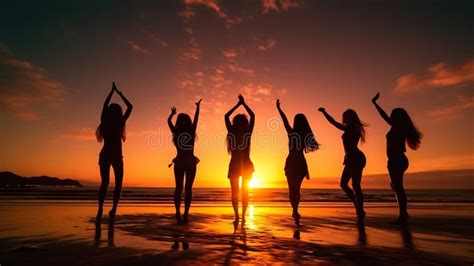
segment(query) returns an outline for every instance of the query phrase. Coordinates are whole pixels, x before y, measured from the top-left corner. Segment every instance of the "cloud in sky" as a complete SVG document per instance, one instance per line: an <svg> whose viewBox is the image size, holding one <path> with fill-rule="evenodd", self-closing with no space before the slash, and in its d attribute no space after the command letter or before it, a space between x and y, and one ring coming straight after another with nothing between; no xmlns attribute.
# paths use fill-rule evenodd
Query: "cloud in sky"
<svg viewBox="0 0 474 266"><path fill-rule="evenodd" d="M250 83L245 85L241 88L241 90L243 95L251 100L255 102L260 102L265 98L273 94L273 87L269 84L260 84Z"/></svg>
<svg viewBox="0 0 474 266"><path fill-rule="evenodd" d="M262 12L263 14L267 14L271 12L287 11L291 8L298 8L303 6L303 1L299 0L262 0Z"/></svg>
<svg viewBox="0 0 474 266"><path fill-rule="evenodd" d="M445 63L438 63L428 68L427 73L421 75L413 74L407 74L400 77L397 81L395 91L401 93L406 93L439 87L445 87L456 86L474 82L474 59L473 59L459 66L452 67Z"/></svg>
<svg viewBox="0 0 474 266"><path fill-rule="evenodd" d="M191 6L200 6L198 5L204 6L210 9L215 12L217 16L225 22L226 27L230 27L241 23L242 19L239 17L234 16L230 16L216 1L212 0L184 0L185 8L180 14L186 21L192 20L191 19L196 16L196 11Z"/></svg>
<svg viewBox="0 0 474 266"><path fill-rule="evenodd" d="M150 51L146 49L134 42L130 40L127 40L128 43L131 49L135 52L147 55L147 54L151 54L151 51Z"/></svg>
<svg viewBox="0 0 474 266"><path fill-rule="evenodd" d="M62 97L64 94L64 88L61 82L55 80L48 77L46 70L26 61L22 61L15 58L13 54L5 44L0 43L0 110L12 116L27 120L36 120L39 118L37 113L33 110L36 105L54 105L62 101Z"/></svg>
<svg viewBox="0 0 474 266"><path fill-rule="evenodd" d="M181 56L180 54L179 60L183 62L196 61L198 61L201 57L201 51L200 46L195 37L193 29L188 26L188 27L183 28L186 34L188 39L187 44L182 51Z"/></svg>
<svg viewBox="0 0 474 266"><path fill-rule="evenodd" d="M240 73L244 74L248 76L254 76L254 70L249 67L244 67L239 63L237 57L238 59L239 54L245 53L245 49L241 48L240 50L235 49L231 49L222 51L222 53L224 57L227 61L227 68L232 72Z"/></svg>
<svg viewBox="0 0 474 266"><path fill-rule="evenodd" d="M457 117L462 113L465 111L470 110L474 108L474 96L467 97L465 96L460 96L456 102L448 106L445 106L434 110L428 113L432 116L439 119L444 118L453 118Z"/></svg>
<svg viewBox="0 0 474 266"><path fill-rule="evenodd" d="M268 39L263 43L258 45L257 48L262 51L268 51L272 49L277 45L277 41L273 39Z"/></svg>
<svg viewBox="0 0 474 266"><path fill-rule="evenodd" d="M232 82L232 80L226 78L222 69L218 68L217 67L213 75L210 76L210 78L214 83L214 88L219 88L227 86L231 84Z"/></svg>
<svg viewBox="0 0 474 266"><path fill-rule="evenodd" d="M79 128L62 134L61 137L65 139L79 141L91 141L96 140L95 135L95 130L91 128L90 128L82 127L84 128Z"/></svg>
<svg viewBox="0 0 474 266"><path fill-rule="evenodd" d="M238 54L236 50L234 49L229 49L231 50L226 50L222 51L222 54L225 56L223 57L230 58L234 58L238 56Z"/></svg>
<svg viewBox="0 0 474 266"><path fill-rule="evenodd" d="M159 36L155 33L149 30L142 28L141 30L145 35L145 39L152 44L162 46L160 47L165 48L169 46L168 42L164 40Z"/></svg>
<svg viewBox="0 0 474 266"><path fill-rule="evenodd" d="M178 87L184 89L193 89L202 86L204 82L205 76L204 72L200 71L196 72L195 71L194 75L187 75L186 78L178 82Z"/></svg>
<svg viewBox="0 0 474 266"><path fill-rule="evenodd" d="M254 70L250 68L245 68L241 66L236 62L230 62L228 65L229 70L233 72L237 72L250 76L254 76Z"/></svg>

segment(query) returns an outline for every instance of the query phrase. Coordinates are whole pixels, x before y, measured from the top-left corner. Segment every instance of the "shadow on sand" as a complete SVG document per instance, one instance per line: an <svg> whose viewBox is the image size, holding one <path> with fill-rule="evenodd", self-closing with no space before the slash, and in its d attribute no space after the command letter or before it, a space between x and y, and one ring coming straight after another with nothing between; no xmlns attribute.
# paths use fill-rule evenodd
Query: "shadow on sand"
<svg viewBox="0 0 474 266"><path fill-rule="evenodd" d="M262 264L285 263L289 264L322 263L351 265L396 264L459 264L463 261L455 257L449 257L423 251L417 248L416 239L413 235L420 229L417 225L409 227L396 227L384 224L385 218L369 218L366 227L357 227L354 222L338 218L322 218L306 219L304 224L298 228L294 227L291 218L282 216L268 217L261 216L247 222L245 226L234 229L232 223L233 215L192 214L192 222L187 226L175 224L174 214L149 214L121 215L117 217L114 224L107 224L106 220L96 229L93 218L87 221L90 226L87 230L92 232L89 239L61 237L55 238L38 238L31 242L19 239L1 239L1 256L5 265L13 262L17 265L32 262L37 265L65 264L70 265L98 264L105 265L156 265L157 261L163 264L227 264L239 263ZM391 247L371 244L381 230L390 231L400 238L402 245L395 247ZM323 234L326 230L333 235L330 230L337 230L339 235L348 235L347 244L340 244L328 241ZM132 247L119 238L135 237L143 247ZM155 247L163 247L160 252ZM101 241L108 244L101 246Z"/></svg>

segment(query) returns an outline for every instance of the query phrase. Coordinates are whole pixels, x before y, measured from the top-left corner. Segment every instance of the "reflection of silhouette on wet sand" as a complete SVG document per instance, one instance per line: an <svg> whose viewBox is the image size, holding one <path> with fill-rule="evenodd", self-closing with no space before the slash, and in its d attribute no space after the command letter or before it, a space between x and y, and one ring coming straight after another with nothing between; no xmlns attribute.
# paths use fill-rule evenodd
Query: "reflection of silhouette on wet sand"
<svg viewBox="0 0 474 266"><path fill-rule="evenodd" d="M177 226L171 206L167 214L143 213L126 212L132 207L123 207L121 218L115 221L114 236L108 234L110 228L104 220L101 226L104 231L102 237L107 237L94 246L94 217L87 218L73 231L63 232L82 232L83 235L72 235L59 234L42 237L39 233L29 239L22 238L0 239L0 255L5 264L21 264L33 261L43 261L38 264L59 264L78 265L91 264L112 265L116 264L125 265L139 264L154 265L158 262L165 264L178 264L194 263L198 264L265 263L303 263L374 264L401 264L414 262L428 264L450 264L469 261L470 256L467 250L474 233L470 231L469 215L460 219L459 216L435 215L414 215L410 227L393 226L388 223L392 218L391 212L378 213L371 208L371 215L367 219L365 229L358 227L354 220L354 215L349 206L344 212L332 209L317 208L318 214L310 214L313 209L301 208L307 218L299 229L299 240L293 238L295 228L291 217L287 216L289 208L252 208L245 228L239 227L236 232L228 220L234 216L231 211L223 211L217 208L196 207L193 217L193 226ZM25 246L35 247L31 253ZM464 248L457 252L457 247ZM77 258L78 251L82 255ZM73 216L74 220L80 216ZM63 228L69 225L63 224Z"/></svg>
<svg viewBox="0 0 474 266"><path fill-rule="evenodd" d="M247 253L248 249L247 242L247 238L246 229L243 225L239 231L238 228L234 228L234 233L231 240L230 245L229 251L227 253L224 262L225 265L229 265L232 263L232 259L233 261L242 263L247 261Z"/></svg>
<svg viewBox="0 0 474 266"><path fill-rule="evenodd" d="M402 239L404 247L410 249L415 247L413 241L412 234L409 225L401 225L400 228L400 232Z"/></svg>
<svg viewBox="0 0 474 266"><path fill-rule="evenodd" d="M365 225L359 225L358 228L358 243L360 246L364 246L367 245L367 237L365 227Z"/></svg>
<svg viewBox="0 0 474 266"><path fill-rule="evenodd" d="M238 262L242 263L273 262L286 262L299 263L319 261L325 261L345 263L357 262L362 263L393 263L407 258L398 258L400 252L408 252L403 256L425 260L426 262L437 263L446 259L439 256L414 249L410 228L388 225L389 217L369 217L368 224L374 223L378 228L377 233L372 226L360 227L353 222L344 218L337 217L319 218L315 221L309 219L298 231L293 231L291 218L280 216L268 219L263 217L259 219L260 226L255 229L239 226L235 232L232 226L223 221L228 221L230 215L209 215L196 213L194 227L180 227L173 224L174 217L170 215L143 214L139 215L123 215L117 225L117 229L129 234L156 241L164 241L172 244L172 250L179 250L179 242L193 244L193 257L199 261L203 262L228 264ZM370 241L370 235L381 234L382 225L384 230L391 232L387 237L394 238L394 242L399 243L398 248L374 246ZM333 240L342 244L331 244L327 242L327 237L331 238L341 237ZM278 228L271 223L286 225ZM222 254L225 250L225 258L222 262ZM358 247L365 247L361 251ZM274 230L281 232L272 232Z"/></svg>
<svg viewBox="0 0 474 266"><path fill-rule="evenodd" d="M107 242L109 247L114 247L115 225L114 220L109 219L108 223L107 232ZM100 244L102 240L102 223L99 223L95 222L94 244L94 246L100 246Z"/></svg>

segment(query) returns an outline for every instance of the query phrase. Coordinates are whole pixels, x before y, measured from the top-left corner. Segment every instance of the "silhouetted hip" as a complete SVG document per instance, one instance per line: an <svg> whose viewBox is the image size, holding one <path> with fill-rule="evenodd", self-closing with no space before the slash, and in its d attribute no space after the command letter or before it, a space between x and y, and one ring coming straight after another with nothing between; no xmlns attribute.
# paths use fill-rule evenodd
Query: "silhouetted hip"
<svg viewBox="0 0 474 266"><path fill-rule="evenodd" d="M344 158L343 165L346 165L347 167L361 169L359 168L364 168L366 165L366 158L363 152L358 149L346 153Z"/></svg>
<svg viewBox="0 0 474 266"><path fill-rule="evenodd" d="M228 178L230 179L237 178L240 176L245 177L251 177L254 171L254 166L250 158L246 157L232 157L229 166Z"/></svg>
<svg viewBox="0 0 474 266"><path fill-rule="evenodd" d="M388 160L387 167L390 173L403 173L407 170L409 166L409 162L408 159L404 153L400 154L389 156Z"/></svg>
<svg viewBox="0 0 474 266"><path fill-rule="evenodd" d="M200 162L199 158L193 155L189 155L191 156L179 156L173 159L174 167L175 170L179 170L185 172L190 172L195 171L196 167L196 165Z"/></svg>
<svg viewBox="0 0 474 266"><path fill-rule="evenodd" d="M286 176L292 178L301 178L306 176L309 174L307 165L306 160L303 153L297 152L299 153L291 153L287 156L285 164L285 168L284 168Z"/></svg>
<svg viewBox="0 0 474 266"><path fill-rule="evenodd" d="M107 150L102 149L100 153L99 154L99 165L111 165L109 164L116 165L123 165L123 157L121 152L114 152Z"/></svg>

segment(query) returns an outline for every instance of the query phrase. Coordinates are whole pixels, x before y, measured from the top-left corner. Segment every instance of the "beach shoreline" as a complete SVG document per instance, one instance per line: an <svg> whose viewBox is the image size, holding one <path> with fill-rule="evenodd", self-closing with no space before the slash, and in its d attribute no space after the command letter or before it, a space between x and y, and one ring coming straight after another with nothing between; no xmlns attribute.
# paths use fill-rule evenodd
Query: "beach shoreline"
<svg viewBox="0 0 474 266"><path fill-rule="evenodd" d="M230 204L196 204L191 209L190 224L186 226L175 225L173 206L168 204L125 204L120 207L114 226L109 226L106 215L99 229L94 226L95 204L52 204L4 203L0 205L0 211L5 214L0 224L1 237L0 244L1 263L5 265L16 264L44 265L59 264L79 265L89 264L93 265L172 264L270 264L274 263L287 264L313 263L354 265L363 264L470 264L474 259L472 247L474 243L473 219L474 205L464 204L444 206L423 204L410 206L411 224L405 228L389 223L396 218L397 210L395 205L367 204L367 218L365 228L356 226L353 208L348 204L336 204L302 205L302 226L298 228L293 223L288 204L273 203L272 206L256 203L250 203L245 226L239 225L236 231L232 225L233 215Z"/></svg>

